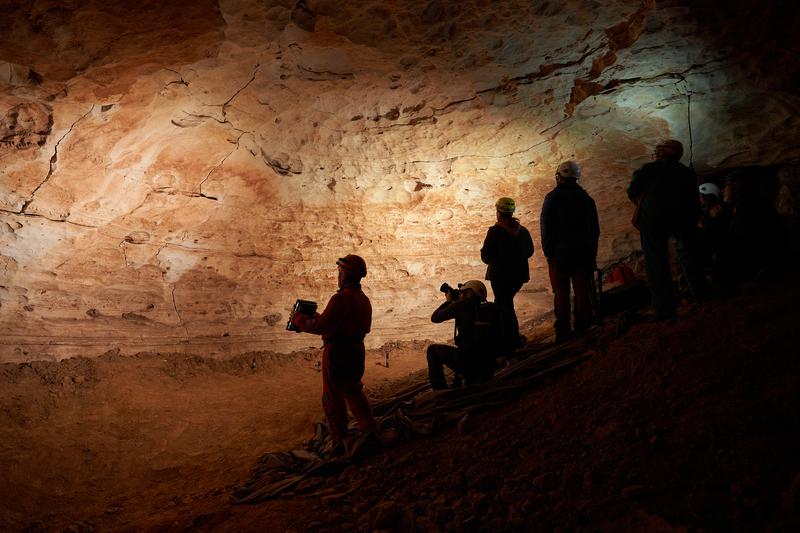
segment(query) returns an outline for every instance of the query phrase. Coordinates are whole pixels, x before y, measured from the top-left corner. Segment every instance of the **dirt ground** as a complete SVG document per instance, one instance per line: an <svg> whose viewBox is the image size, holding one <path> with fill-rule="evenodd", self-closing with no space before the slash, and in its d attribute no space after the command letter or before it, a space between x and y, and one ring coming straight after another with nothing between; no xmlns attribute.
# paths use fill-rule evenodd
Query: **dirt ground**
<svg viewBox="0 0 800 533"><path fill-rule="evenodd" d="M225 506L232 488L246 478L255 461L266 452L296 448L313 435L314 425L322 417L319 348L287 355L256 353L221 361L180 355L142 354L131 358L109 353L97 359L75 358L57 362L0 365L0 530L35 529L137 529L170 523L170 517ZM379 394L394 382L425 366L424 343L403 343L368 352L364 382L370 395ZM387 349L390 362L385 366Z"/></svg>
<svg viewBox="0 0 800 533"><path fill-rule="evenodd" d="M679 319L658 323L645 316L617 316L595 331L597 341L584 351L592 358L567 373L548 379L502 409L490 411L437 435L405 441L339 473L309 483L305 489L254 506L231 506L229 496L249 475L263 452L296 448L312 434L314 424L321 416L318 350L284 356L258 354L221 361L152 354L126 358L111 353L101 358L2 366L0 372L0 523L4 529L52 530L369 531L554 531L800 531L800 321L800 283L794 281L749 284L738 295L680 309ZM386 369L384 350L369 353L365 380L372 397L386 396L424 368L424 343L390 346L390 367Z"/></svg>
<svg viewBox="0 0 800 533"><path fill-rule="evenodd" d="M592 358L565 374L549 378L504 408L489 412L434 436L416 438L278 500L247 507L230 507L183 522L204 530L259 531L605 531L613 532L720 531L800 531L800 338L799 283L751 283L737 296L703 303L700 307L682 306L678 319L659 323L643 315L609 320L595 335L596 342L585 351Z"/></svg>

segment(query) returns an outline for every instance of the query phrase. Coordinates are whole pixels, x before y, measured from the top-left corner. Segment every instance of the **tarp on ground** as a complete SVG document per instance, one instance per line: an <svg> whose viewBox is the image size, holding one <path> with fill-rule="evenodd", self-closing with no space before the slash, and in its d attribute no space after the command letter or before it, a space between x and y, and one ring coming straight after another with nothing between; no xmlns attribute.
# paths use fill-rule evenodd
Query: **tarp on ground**
<svg viewBox="0 0 800 533"><path fill-rule="evenodd" d="M466 420L476 413L506 405L546 377L575 366L589 357L585 349L591 337L559 345L529 345L519 350L496 373L489 383L461 388L432 391L426 377L388 398L372 404L373 410L382 432L394 428L402 438L409 439L424 435L430 435ZM277 497L286 492L301 491L316 484L307 482L311 478L337 473L375 451L381 445L368 435L352 436L346 440L347 455L335 458L326 458L324 451L330 445L326 425L320 422L316 427L316 433L303 450L268 453L262 457L248 480L236 491L231 499L232 504L254 504ZM351 423L350 435L357 435L357 430Z"/></svg>

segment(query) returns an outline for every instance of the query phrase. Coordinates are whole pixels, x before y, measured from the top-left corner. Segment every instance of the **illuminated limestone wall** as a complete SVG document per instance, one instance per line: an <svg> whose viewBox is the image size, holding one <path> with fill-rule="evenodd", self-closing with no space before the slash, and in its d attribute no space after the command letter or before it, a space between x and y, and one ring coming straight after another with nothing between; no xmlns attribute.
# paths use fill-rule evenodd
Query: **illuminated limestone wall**
<svg viewBox="0 0 800 533"><path fill-rule="evenodd" d="M601 265L638 252L638 236L629 224L631 208L623 193L632 170L648 160L653 144L663 136L692 141L692 160L699 173L748 164L779 164L798 160L797 98L783 57L795 57L779 46L736 46L757 36L734 31L752 25L748 15L780 16L751 7L712 12L693 11L676 2L631 1L499 2L477 1L390 2L220 0L142 3L133 14L126 2L35 2L0 9L8 30L0 39L0 361L149 350L220 354L262 349L287 351L317 343L313 338L283 331L288 309L297 297L325 302L336 286L334 260L345 253L361 253L370 265L365 288L375 307L371 347L391 340L448 337L451 328L428 322L442 283L484 277L478 253L498 195L515 197L520 218L535 237L537 252L531 262L533 279L517 298L523 322L539 318L552 307L544 261L538 249L538 214L558 162L573 157L584 166L583 186L596 198L601 214Z"/></svg>

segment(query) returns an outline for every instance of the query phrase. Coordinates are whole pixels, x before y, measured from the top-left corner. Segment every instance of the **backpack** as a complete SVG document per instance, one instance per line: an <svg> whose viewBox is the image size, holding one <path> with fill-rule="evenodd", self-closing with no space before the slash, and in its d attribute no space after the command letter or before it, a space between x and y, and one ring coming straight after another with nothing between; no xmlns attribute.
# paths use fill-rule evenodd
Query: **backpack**
<svg viewBox="0 0 800 533"><path fill-rule="evenodd" d="M506 322L503 318L502 309L493 302L484 301L476 305L472 319L457 324L456 343L462 350L477 354L480 359L494 360L496 356L504 354L508 343L508 335L504 332Z"/></svg>

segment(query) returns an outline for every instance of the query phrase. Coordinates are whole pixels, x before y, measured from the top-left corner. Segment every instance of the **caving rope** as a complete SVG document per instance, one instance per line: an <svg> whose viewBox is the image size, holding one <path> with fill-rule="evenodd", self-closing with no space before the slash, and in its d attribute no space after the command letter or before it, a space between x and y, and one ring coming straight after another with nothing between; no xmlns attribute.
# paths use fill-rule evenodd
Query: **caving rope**
<svg viewBox="0 0 800 533"><path fill-rule="evenodd" d="M685 92L687 99L687 119L689 142L689 167L694 173L693 160L693 139L691 117L691 100L692 92L688 89L688 85L687 81L685 77L681 75L680 77L680 81L676 83L676 87L681 82L686 85Z"/></svg>

